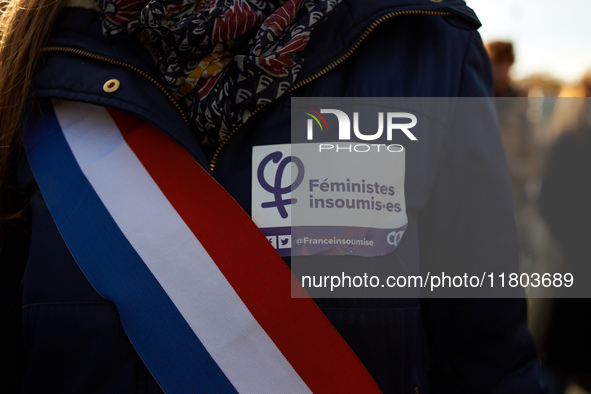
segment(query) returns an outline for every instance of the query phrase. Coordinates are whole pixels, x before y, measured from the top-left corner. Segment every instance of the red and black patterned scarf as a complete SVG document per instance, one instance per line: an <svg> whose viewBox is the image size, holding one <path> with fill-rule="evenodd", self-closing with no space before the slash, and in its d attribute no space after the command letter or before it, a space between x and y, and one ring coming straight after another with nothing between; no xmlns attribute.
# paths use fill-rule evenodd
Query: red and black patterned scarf
<svg viewBox="0 0 591 394"><path fill-rule="evenodd" d="M290 0L286 1L246 0L100 0L104 34L110 35L128 34L141 36L149 45L152 52L156 54L160 73L170 89L189 115L192 126L200 136L202 145L211 149L232 130L241 125L248 114L260 105L275 101L289 90L296 79L303 63L301 53L306 45L311 32L341 0Z"/></svg>

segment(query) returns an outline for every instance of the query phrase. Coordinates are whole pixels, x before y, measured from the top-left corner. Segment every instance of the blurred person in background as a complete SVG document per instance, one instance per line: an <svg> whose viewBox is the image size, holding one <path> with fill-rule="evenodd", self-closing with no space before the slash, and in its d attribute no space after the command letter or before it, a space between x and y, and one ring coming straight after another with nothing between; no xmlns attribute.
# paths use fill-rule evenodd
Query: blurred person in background
<svg viewBox="0 0 591 394"><path fill-rule="evenodd" d="M557 99L548 122L548 128L546 141L546 145L550 148L555 144L558 138L565 132L570 130L577 129L585 122L585 100L580 99L589 96L588 85L591 78L591 73L586 73L585 76L575 83L564 84L560 89L557 95Z"/></svg>
<svg viewBox="0 0 591 394"><path fill-rule="evenodd" d="M551 147L543 177L539 204L541 213L546 221L553 239L558 244L562 261L555 261L553 266L558 266L566 272L573 272L576 280L577 274L591 262L591 250L589 246L591 235L591 122L589 99L591 95L591 72L588 72L576 86L565 86L553 111L550 123L550 132L555 138L555 144ZM571 381L591 392L591 303L589 299L558 299L554 300L545 334L540 347L544 364L550 378L552 394L563 393Z"/></svg>
<svg viewBox="0 0 591 394"><path fill-rule="evenodd" d="M507 41L494 41L488 43L485 45L491 61L494 81L494 92L496 97L518 97L521 93L514 87L511 76L511 69L515 61L514 49L512 43Z"/></svg>
<svg viewBox="0 0 591 394"><path fill-rule="evenodd" d="M505 150L513 194L516 219L520 244L521 262L531 266L536 261L539 254L535 234L530 231L537 218L537 213L534 206L536 195L532 191L539 180L539 149L536 139L534 126L528 117L528 102L525 98L526 94L514 85L511 75L511 70L515 61L515 56L513 44L507 41L495 41L485 44L486 49L491 61L494 81L495 101L503 145Z"/></svg>

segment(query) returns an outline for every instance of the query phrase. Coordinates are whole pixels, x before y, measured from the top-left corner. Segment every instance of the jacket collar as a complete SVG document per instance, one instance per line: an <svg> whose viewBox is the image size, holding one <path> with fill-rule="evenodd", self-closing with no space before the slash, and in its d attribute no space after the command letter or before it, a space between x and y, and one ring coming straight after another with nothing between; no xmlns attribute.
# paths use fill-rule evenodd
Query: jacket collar
<svg viewBox="0 0 591 394"><path fill-rule="evenodd" d="M315 61L308 61L300 75L304 75L317 68L321 64L352 48L361 37L371 31L378 23L400 15L423 12L444 13L450 13L443 19L456 27L473 31L482 25L473 10L469 8L463 0L344 0L330 15L329 20L318 27L313 33L305 55L308 60L315 57ZM98 0L69 0L68 7L98 11ZM97 39L101 39L100 23L95 15L93 21L96 26L82 26L74 20L75 28L85 28L85 35L89 32L95 35ZM110 45L106 47L94 46L104 52L100 55L116 58L120 56L120 50L115 46ZM74 18L70 18L67 24L71 24ZM317 40L314 36L323 38Z"/></svg>
<svg viewBox="0 0 591 394"><path fill-rule="evenodd" d="M482 26L473 10L467 6L463 0L377 0L373 1L355 0L344 0L331 14L326 22L313 31L309 43L304 52L305 62L298 80L302 80L317 72L331 62L338 62L341 57L346 56L347 52L352 50L370 33L380 24L404 15L436 13L446 15L442 18L455 27L467 30L475 30Z"/></svg>

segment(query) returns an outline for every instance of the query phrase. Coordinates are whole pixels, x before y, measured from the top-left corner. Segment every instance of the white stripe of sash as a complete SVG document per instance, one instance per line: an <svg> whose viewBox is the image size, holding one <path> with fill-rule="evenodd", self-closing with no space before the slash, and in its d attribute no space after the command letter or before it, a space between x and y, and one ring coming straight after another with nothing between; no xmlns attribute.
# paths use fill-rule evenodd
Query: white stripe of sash
<svg viewBox="0 0 591 394"><path fill-rule="evenodd" d="M237 390L242 393L311 392L307 386L252 315L208 254L160 190L123 138L113 120L104 108L88 104L56 101L54 105L58 119L68 143L82 170L117 224L213 358Z"/></svg>

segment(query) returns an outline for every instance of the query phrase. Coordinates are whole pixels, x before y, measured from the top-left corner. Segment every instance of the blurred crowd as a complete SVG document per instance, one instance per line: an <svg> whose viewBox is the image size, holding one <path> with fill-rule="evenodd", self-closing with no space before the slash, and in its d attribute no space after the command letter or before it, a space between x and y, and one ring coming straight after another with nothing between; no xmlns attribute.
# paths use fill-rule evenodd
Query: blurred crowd
<svg viewBox="0 0 591 394"><path fill-rule="evenodd" d="M497 111L513 192L516 221L520 245L520 263L523 272L574 272L576 277L577 270L591 262L591 250L587 245L591 240L591 135L591 114L587 97L591 97L591 71L581 76L572 76L579 81L575 83L563 83L550 76L534 76L518 81L512 79L511 72L516 56L511 42L496 41L485 44L493 67ZM591 299L540 298L536 288L529 288L530 299L530 328L538 345L542 364L550 387L550 394L591 392Z"/></svg>

